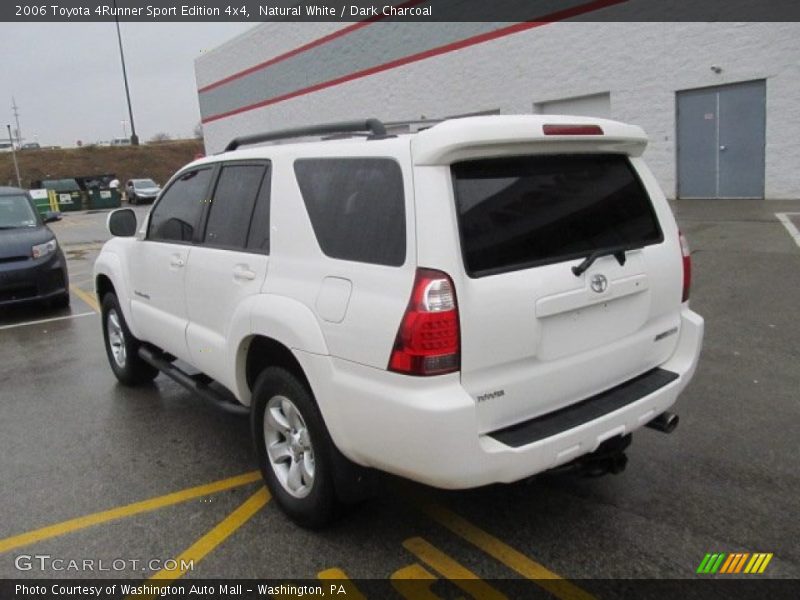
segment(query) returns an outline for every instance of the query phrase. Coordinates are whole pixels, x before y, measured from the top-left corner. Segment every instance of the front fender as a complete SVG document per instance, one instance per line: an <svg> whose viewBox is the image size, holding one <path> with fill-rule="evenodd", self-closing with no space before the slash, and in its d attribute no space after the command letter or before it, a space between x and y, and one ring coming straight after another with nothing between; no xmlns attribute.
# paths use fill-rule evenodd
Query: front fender
<svg viewBox="0 0 800 600"><path fill-rule="evenodd" d="M250 393L246 378L246 370L247 354L251 340L257 336L268 337L282 344L291 350L327 356L329 352L316 316L308 306L294 299L272 294L259 294L248 298L245 305L238 308L229 336L229 347L237 349L229 356L229 368L234 374L235 388L234 393L242 404L250 406ZM241 317L249 313L249 319Z"/></svg>
<svg viewBox="0 0 800 600"><path fill-rule="evenodd" d="M140 337L131 309L130 297L129 274L127 267L121 258L118 247L120 239L115 238L106 242L95 262L93 272L95 285L100 274L106 277L111 281L116 293L123 316L131 332L136 337ZM103 302L101 297L98 302Z"/></svg>

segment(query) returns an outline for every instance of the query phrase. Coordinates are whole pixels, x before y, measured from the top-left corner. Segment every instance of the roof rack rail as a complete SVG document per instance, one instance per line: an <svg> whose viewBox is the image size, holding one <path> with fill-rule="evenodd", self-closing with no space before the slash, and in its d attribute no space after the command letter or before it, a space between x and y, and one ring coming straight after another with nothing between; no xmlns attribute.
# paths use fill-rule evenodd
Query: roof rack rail
<svg viewBox="0 0 800 600"><path fill-rule="evenodd" d="M364 120L339 122L267 132L238 137L229 142L224 151L226 152L235 150L242 146L256 144L264 142L308 136L347 133L354 133L369 132L370 136L380 138L387 136L386 128L382 122L374 117Z"/></svg>

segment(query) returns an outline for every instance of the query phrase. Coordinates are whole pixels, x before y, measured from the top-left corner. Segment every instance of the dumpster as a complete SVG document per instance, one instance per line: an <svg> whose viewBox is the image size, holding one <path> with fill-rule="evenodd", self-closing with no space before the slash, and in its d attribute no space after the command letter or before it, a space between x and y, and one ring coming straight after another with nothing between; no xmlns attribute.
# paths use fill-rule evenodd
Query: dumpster
<svg viewBox="0 0 800 600"><path fill-rule="evenodd" d="M37 211L41 216L48 212L56 211L58 210L57 203L54 202L56 197L53 193L46 189L31 189L29 192L35 204Z"/></svg>
<svg viewBox="0 0 800 600"><path fill-rule="evenodd" d="M65 178L61 179L49 179L32 182L32 187L41 188L53 191L56 196L57 206L57 210L62 211L74 211L83 210L84 199L84 195L80 187L74 178Z"/></svg>
<svg viewBox="0 0 800 600"><path fill-rule="evenodd" d="M110 183L117 179L116 174L102 174L86 176L76 177L77 183L85 193L87 198L87 208L91 210L116 208L120 207L121 201L121 196L119 190L111 187Z"/></svg>
<svg viewBox="0 0 800 600"><path fill-rule="evenodd" d="M91 188L87 190L88 198L88 209L95 209L119 208L121 204L121 195L117 189L109 189Z"/></svg>

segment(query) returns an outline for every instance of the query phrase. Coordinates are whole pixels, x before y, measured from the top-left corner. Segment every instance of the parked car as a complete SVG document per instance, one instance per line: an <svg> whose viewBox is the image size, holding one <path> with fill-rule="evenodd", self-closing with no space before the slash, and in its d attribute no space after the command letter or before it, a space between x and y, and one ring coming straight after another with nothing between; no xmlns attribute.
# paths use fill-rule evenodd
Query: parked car
<svg viewBox="0 0 800 600"><path fill-rule="evenodd" d="M36 142L28 142L30 143L25 143L21 146L20 150L36 150L41 149L40 143Z"/></svg>
<svg viewBox="0 0 800 600"><path fill-rule="evenodd" d="M141 202L153 202L160 192L162 188L151 179L132 179L127 181L125 189L128 200L131 204L137 204Z"/></svg>
<svg viewBox="0 0 800 600"><path fill-rule="evenodd" d="M39 215L29 194L22 189L0 186L0 307L37 301L47 301L56 306L65 307L70 303L67 263L55 236L46 224L60 219L58 213L46 213L43 218Z"/></svg>
<svg viewBox="0 0 800 600"><path fill-rule="evenodd" d="M102 305L103 336L112 372L126 386L150 381L161 371L207 398L216 397L208 380L216 380L249 409L255 451L264 479L281 508L297 522L314 528L331 520L338 504L357 497L377 469L442 488L456 489L516 481L570 462L600 473L622 471L631 432L645 425L670 433L678 421L670 409L695 372L704 331L703 319L689 308L690 255L666 199L642 158L647 138L640 128L608 120L541 115L473 117L446 121L415 134L392 136L377 119L235 138L222 153L190 163L170 180L140 229L130 208L109 215L111 234L95 264L96 289ZM315 134L332 136L326 141L240 148L246 145ZM174 362L178 358L202 373L195 377Z"/></svg>

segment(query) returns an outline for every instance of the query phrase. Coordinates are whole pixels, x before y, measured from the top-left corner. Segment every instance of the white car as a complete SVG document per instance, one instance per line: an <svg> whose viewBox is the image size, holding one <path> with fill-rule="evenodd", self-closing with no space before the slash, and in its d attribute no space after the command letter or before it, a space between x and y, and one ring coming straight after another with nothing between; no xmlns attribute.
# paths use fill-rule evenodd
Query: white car
<svg viewBox="0 0 800 600"><path fill-rule="evenodd" d="M132 209L120 209L108 218L113 238L105 244L95 264L96 290L102 305L103 334L112 371L124 385L150 381L161 371L206 397L219 398L211 379L225 387L250 413L256 454L267 485L286 514L305 526L321 526L377 469L442 488L458 489L519 480L570 462L601 472L622 470L631 432L645 425L668 432L678 423L670 409L695 372L703 336L703 319L689 309L690 256L664 195L641 157L647 138L640 128L608 120L543 115L474 117L445 121L413 135L388 135L381 122L373 119L233 139L225 152L190 163L171 179L139 230ZM277 139L330 134L331 140L263 145Z"/></svg>

